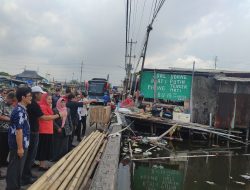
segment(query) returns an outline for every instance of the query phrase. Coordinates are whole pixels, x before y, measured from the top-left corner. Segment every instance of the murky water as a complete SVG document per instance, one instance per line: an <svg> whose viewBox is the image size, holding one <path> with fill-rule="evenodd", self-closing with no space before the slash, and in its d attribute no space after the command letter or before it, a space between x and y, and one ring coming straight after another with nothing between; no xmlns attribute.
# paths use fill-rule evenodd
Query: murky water
<svg viewBox="0 0 250 190"><path fill-rule="evenodd" d="M248 147L241 147L236 144L230 144L230 146L225 142L220 142L218 145L213 142L202 141L200 142L192 141L174 142L168 141L167 146L157 147L148 151L152 153L152 155L145 157L142 153L152 147L150 144L136 143L136 147L132 147L132 149L138 148L144 151L141 153L133 153L133 158L142 160L130 161L129 157L130 153L126 153L122 150L120 170L121 171L119 179L123 181L123 183L130 180L131 184L129 185L132 190L215 190L250 190L250 152ZM163 159L151 160L151 158L156 158L159 157L169 157L171 158ZM123 147L128 145L126 142ZM130 144L133 145L133 140ZM124 173L126 174L124 179Z"/></svg>

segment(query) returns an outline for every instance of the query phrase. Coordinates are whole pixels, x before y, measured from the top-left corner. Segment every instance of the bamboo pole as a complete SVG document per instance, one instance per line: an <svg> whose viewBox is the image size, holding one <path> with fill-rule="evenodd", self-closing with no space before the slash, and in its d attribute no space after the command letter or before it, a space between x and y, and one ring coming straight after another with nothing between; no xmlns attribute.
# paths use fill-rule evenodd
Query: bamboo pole
<svg viewBox="0 0 250 190"><path fill-rule="evenodd" d="M150 160L154 160L169 159L184 158L194 158L209 157L215 157L218 155L193 155L189 156L175 156L163 157L149 158L134 159L131 160L133 161L137 161Z"/></svg>
<svg viewBox="0 0 250 190"><path fill-rule="evenodd" d="M57 168L57 170L52 173L54 174L50 176L52 177L47 178L47 180L37 189L40 190L45 190L49 189L50 181L50 180L55 177L53 176L56 174L60 175L60 174L64 171L60 169L65 166L67 167L69 164L69 163L73 161L75 157L86 143L95 135L98 133L96 132L93 133L87 137L84 141L81 141L79 145L74 149L71 152L70 150L71 154L67 160L63 163L64 164L60 166L62 167Z"/></svg>
<svg viewBox="0 0 250 190"><path fill-rule="evenodd" d="M95 158L89 169L87 174L84 180L79 189L84 189L84 188L87 184L87 183L89 180L93 172L96 167L96 166L100 160L101 157L104 149L106 147L107 141L108 140L105 140L101 148Z"/></svg>
<svg viewBox="0 0 250 190"><path fill-rule="evenodd" d="M78 189L81 184L83 179L80 177L82 176L84 177L93 160L96 155L97 151L99 150L105 136L106 135L102 135L91 153L89 153L83 164L80 167L76 174L72 180L72 183L68 185L67 189L72 190Z"/></svg>
<svg viewBox="0 0 250 190"><path fill-rule="evenodd" d="M75 155L77 155L81 149L89 140L90 139L96 134L98 133L96 132L94 132L85 139L84 142L82 140L81 142L76 148L69 152L71 153L68 159L64 162L63 161L63 165L62 165L58 168L57 169L57 170L53 172L51 176L47 178L47 179L43 184L39 186L39 188L33 190L44 190L49 188L49 184L51 179L55 177L54 176L57 172L59 176L63 171L59 169L61 169L63 167L68 165L75 157Z"/></svg>
<svg viewBox="0 0 250 190"><path fill-rule="evenodd" d="M89 147L95 140L96 139L98 139L102 134L98 132L97 134L96 134L91 138L89 140L82 148L79 152L74 158L71 163L68 163L59 168L59 169L52 177L47 183L48 187L48 189L53 190L57 189L61 184L62 182L65 178L68 173L64 171L70 171L74 166L79 159L86 151Z"/></svg>
<svg viewBox="0 0 250 190"><path fill-rule="evenodd" d="M55 173L55 171L68 161L72 161L71 160L78 151L80 149L81 145L84 145L88 140L90 138L95 134L93 133L91 133L87 138L82 141L81 142L73 151L69 152L56 163L46 172L33 184L27 189L30 190L39 190L42 185ZM44 190L43 188L42 190Z"/></svg>
<svg viewBox="0 0 250 190"><path fill-rule="evenodd" d="M81 186L83 183L84 177L86 181L87 180L89 179L89 177L87 178L87 175L86 177L88 171L90 171L90 168L93 163L98 151L98 150L102 152L106 145L107 141L106 139L102 144L102 147L100 143L99 147L91 157L86 168L85 170L84 168L84 172L82 172L78 181L76 185L76 189L82 190L80 189L82 189ZM73 188L72 190L74 190Z"/></svg>
<svg viewBox="0 0 250 190"><path fill-rule="evenodd" d="M178 126L178 124L176 124L171 127L165 132L156 139L159 140L161 139L173 130L175 130Z"/></svg>
<svg viewBox="0 0 250 190"><path fill-rule="evenodd" d="M129 146L130 158L131 160L133 157L132 148L131 147L131 143L129 141Z"/></svg>
<svg viewBox="0 0 250 190"><path fill-rule="evenodd" d="M96 149L98 150L102 141L104 137L103 133L99 138L94 141L89 148L84 154L78 162L70 172L58 189L59 190L70 189L65 187L69 186L68 187L72 185L70 184L74 185L73 181L78 179L77 175L79 172L79 177L81 172L82 173L84 168L85 168L86 163L90 162L89 161L89 159L95 150ZM70 183L68 182L69 180L70 182Z"/></svg>

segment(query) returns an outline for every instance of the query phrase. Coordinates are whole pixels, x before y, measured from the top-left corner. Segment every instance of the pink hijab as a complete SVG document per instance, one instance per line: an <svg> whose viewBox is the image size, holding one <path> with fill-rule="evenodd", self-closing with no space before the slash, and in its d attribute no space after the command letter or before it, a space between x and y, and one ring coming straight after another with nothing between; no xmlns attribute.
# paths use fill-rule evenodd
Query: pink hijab
<svg viewBox="0 0 250 190"><path fill-rule="evenodd" d="M61 104L61 102L66 100L63 99L65 98L59 98L59 99L56 104L56 107L58 111L63 113L64 115L62 118L62 127L61 125L62 129L64 127L67 116L67 107L65 106L64 108Z"/></svg>

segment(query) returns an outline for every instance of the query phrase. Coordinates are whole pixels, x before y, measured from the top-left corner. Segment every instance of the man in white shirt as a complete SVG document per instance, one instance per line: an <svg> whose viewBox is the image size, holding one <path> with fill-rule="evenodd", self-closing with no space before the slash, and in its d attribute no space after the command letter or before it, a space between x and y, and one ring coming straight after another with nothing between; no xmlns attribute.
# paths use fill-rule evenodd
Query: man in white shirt
<svg viewBox="0 0 250 190"><path fill-rule="evenodd" d="M89 104L85 105L83 107L79 107L77 111L78 113L78 118L79 118L76 132L77 134L77 141L81 142L81 136L84 136L85 135L86 127L86 122L88 113L89 105ZM79 102L83 102L88 101L87 96L85 93L82 93L82 98L79 94L77 97L79 100L80 98ZM82 128L81 126L82 124Z"/></svg>

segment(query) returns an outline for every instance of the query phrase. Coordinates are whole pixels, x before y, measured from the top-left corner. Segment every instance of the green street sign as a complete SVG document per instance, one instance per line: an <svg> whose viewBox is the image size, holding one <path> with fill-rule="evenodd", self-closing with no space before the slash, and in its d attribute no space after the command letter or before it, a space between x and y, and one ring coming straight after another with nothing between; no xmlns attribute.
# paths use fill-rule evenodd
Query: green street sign
<svg viewBox="0 0 250 190"><path fill-rule="evenodd" d="M190 99L191 89L192 80L192 76L188 75L173 74L158 72L154 73L154 71L143 71L141 75L140 88L140 92L143 93L144 97L147 98L154 98L154 93L155 85L154 81L156 78L156 98L159 99L175 101L184 101L188 99Z"/></svg>

